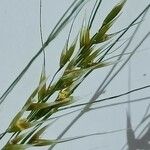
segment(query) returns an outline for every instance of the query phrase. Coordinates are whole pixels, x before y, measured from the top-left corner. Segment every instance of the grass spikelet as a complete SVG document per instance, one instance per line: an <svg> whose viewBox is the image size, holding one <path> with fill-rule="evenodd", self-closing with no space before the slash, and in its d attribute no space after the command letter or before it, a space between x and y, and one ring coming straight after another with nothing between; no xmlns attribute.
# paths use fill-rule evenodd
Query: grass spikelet
<svg viewBox="0 0 150 150"><path fill-rule="evenodd" d="M115 6L114 7L106 17L103 22L102 27L108 24L114 20L120 12L122 9L124 5L127 0L123 0Z"/></svg>

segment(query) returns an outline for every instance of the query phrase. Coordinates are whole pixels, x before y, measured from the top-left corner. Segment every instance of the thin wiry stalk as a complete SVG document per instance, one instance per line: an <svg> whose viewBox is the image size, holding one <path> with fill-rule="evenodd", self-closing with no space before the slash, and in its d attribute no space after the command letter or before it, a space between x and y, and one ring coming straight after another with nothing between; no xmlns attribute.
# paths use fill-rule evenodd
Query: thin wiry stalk
<svg viewBox="0 0 150 150"><path fill-rule="evenodd" d="M42 0L40 0L40 35L42 47L43 47L44 41L43 42L43 37L42 24ZM46 59L45 61L46 57L45 50L43 48L43 64L45 69L45 67Z"/></svg>
<svg viewBox="0 0 150 150"><path fill-rule="evenodd" d="M40 0L40 36L42 45L42 47L44 43L43 38L42 25L42 0Z"/></svg>
<svg viewBox="0 0 150 150"><path fill-rule="evenodd" d="M116 106L126 104L128 103L128 101L124 101L124 102L111 103L111 104L100 106L90 108L89 111L100 109L105 108ZM82 108L81 108L79 109L78 109L71 111L67 113L65 113L61 115L57 115L56 117L52 117L46 120L47 121L52 120L58 118L65 117L66 116L82 110ZM144 98L135 99L130 101L130 103L134 103L143 101L148 100L150 99L150 97L142 97ZM71 109L72 107L71 108L67 107L66 108L66 109L61 109L58 111L62 111L68 109ZM73 107L73 108L80 107L79 105L74 105L77 107ZM99 100L93 102L98 103L102 101L97 101ZM143 120L145 120L144 118Z"/></svg>
<svg viewBox="0 0 150 150"><path fill-rule="evenodd" d="M96 1L91 14L90 17L88 24L89 30L91 28L96 15L99 8L102 2L102 0L98 1L100 0L96 0Z"/></svg>
<svg viewBox="0 0 150 150"><path fill-rule="evenodd" d="M83 106L89 104L93 104L105 101L113 99L119 98L123 96L125 96L132 93L140 91L145 89L150 88L150 85L147 85L145 86L131 90L127 92L117 95L105 98L98 100L96 100L92 102L88 102L80 104L75 105L62 108L58 109L61 110L59 111L64 110L76 107Z"/></svg>
<svg viewBox="0 0 150 150"><path fill-rule="evenodd" d="M72 126L72 124L73 126L75 122L88 110L91 105L92 104L87 104L89 105L86 105L83 109L71 122L63 131L58 137L57 139L60 139ZM132 22L127 28L127 30L122 33L117 39L116 42L124 35L131 26L131 25L135 23L139 18L140 17L149 9L150 5L149 5L137 16L139 17L135 17L137 18L133 21ZM116 76L128 61L132 56L134 54L130 55L123 65L118 70L111 79L110 81ZM139 48L144 41L149 35L150 33L148 33L137 46L134 50L135 51ZM95 96L96 97L96 99L99 94L97 96L97 94L99 91L100 90L96 91L96 93L92 98L90 101L91 102L95 100ZM49 150L52 150L53 149L55 145L54 145L50 147ZM115 44L104 54L106 55ZM105 57L101 58L101 61L103 58ZM104 88L108 85L106 83L106 86ZM102 89L101 91L103 91Z"/></svg>
<svg viewBox="0 0 150 150"><path fill-rule="evenodd" d="M121 54L117 54L119 55L115 55L104 60L103 62L114 59L114 58L118 58ZM128 52L123 54L125 55L123 56L127 56L131 54L133 52ZM149 50L149 48L147 49L148 48L144 49L143 49L135 53L143 52L145 50ZM120 44L120 46L118 48L122 46ZM123 59L119 61L121 61L124 59L122 58ZM123 42L123 44L124 44L124 43ZM115 63L115 62L114 61L114 63Z"/></svg>
<svg viewBox="0 0 150 150"><path fill-rule="evenodd" d="M104 108L115 106L125 104L129 103L127 102L129 101L126 101L122 102L114 103L107 105L101 106L97 107L99 106L90 108L90 110L94 110ZM149 100L150 98L150 97L146 97L137 99L133 100L130 100L130 103L141 102L142 101Z"/></svg>
<svg viewBox="0 0 150 150"><path fill-rule="evenodd" d="M131 89L131 61L129 61L128 70L128 91L132 90ZM131 111L130 100L131 96L130 93L126 96L128 96L128 102L129 100L128 107L129 114L132 114L130 113Z"/></svg>
<svg viewBox="0 0 150 150"><path fill-rule="evenodd" d="M67 138L62 139L58 140L56 140L57 142L56 141L57 144L71 141L78 140L84 138L90 137L93 136L97 136L111 134L121 132L127 129L117 129L119 130L115 130L104 132L99 132L85 135L78 136Z"/></svg>
<svg viewBox="0 0 150 150"><path fill-rule="evenodd" d="M61 69L62 68L58 68L58 69L54 74L49 84L48 90L49 89L53 82L57 74L58 74Z"/></svg>
<svg viewBox="0 0 150 150"><path fill-rule="evenodd" d="M2 139L7 133L7 131L4 132L0 134L0 139Z"/></svg>

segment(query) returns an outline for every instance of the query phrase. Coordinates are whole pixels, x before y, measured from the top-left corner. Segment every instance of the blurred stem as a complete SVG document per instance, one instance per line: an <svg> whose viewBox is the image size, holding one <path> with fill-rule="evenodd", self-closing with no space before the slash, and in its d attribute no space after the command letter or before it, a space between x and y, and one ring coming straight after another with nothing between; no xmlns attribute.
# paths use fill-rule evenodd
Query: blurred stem
<svg viewBox="0 0 150 150"><path fill-rule="evenodd" d="M42 46L44 45L43 38L42 24L42 0L40 0L40 35ZM45 54L46 56L45 51L43 48L43 64L45 69L45 65L46 61L45 58L46 60Z"/></svg>

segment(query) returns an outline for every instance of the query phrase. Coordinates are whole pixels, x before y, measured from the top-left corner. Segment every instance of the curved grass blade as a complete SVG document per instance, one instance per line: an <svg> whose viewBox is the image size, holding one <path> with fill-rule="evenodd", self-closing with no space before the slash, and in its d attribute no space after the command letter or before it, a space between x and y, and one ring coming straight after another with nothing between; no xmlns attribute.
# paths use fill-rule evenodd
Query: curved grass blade
<svg viewBox="0 0 150 150"><path fill-rule="evenodd" d="M92 25L98 10L101 4L102 0L96 0L95 4L91 13L88 24L89 29L91 29Z"/></svg>

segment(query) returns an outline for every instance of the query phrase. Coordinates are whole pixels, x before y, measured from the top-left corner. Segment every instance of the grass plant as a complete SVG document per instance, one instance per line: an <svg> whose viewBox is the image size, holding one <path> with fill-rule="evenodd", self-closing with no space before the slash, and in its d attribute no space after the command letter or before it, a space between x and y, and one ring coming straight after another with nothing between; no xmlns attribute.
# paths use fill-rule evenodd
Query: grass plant
<svg viewBox="0 0 150 150"><path fill-rule="evenodd" d="M34 147L41 147L41 149L45 146L49 146L48 150L52 150L57 144L66 142L98 135L110 134L126 130L127 134L127 144L122 149L127 148L131 150L142 149L146 150L150 149L149 141L150 133L149 123L146 124L138 137L135 137L135 132L146 122L148 122L149 116L149 105L143 118L135 130L133 130L129 108L127 111L127 128L110 131L89 134L73 137L63 138L64 135L76 122L80 118L85 114L91 111L107 107L113 107L117 105L122 105L149 99L149 97L145 97L123 102L117 102L100 106L95 106L96 104L108 101L146 89L150 87L150 85L148 85L138 88L130 90L127 92L106 98L100 100L100 97L110 83L118 74L149 36L150 32L149 31L130 53L126 51L132 42L149 10L150 4L145 7L129 25L113 33L110 33L111 28L113 27L120 16L124 6L126 4L126 0L121 1L113 7L100 24L98 29L93 35L92 31L93 25L95 22L98 11L102 5L102 0L95 0L93 3L93 7L87 20L83 18L82 24L79 28L77 33L71 41L74 24L82 10L87 4L89 0L75 0L62 16L50 34L45 42L43 40L42 21L42 0L40 0L40 19L41 47L40 49L16 78L0 98L0 104L2 105L6 98L21 79L39 55L43 53L43 64L40 79L38 85L29 96L21 110L16 114L4 132L0 135L0 139L4 138L6 135L10 135L9 139L3 147L2 150L23 150ZM105 68L110 66L110 70L103 81L88 102L81 102L77 105L74 95L75 92L87 77L96 70ZM51 44L59 34L69 24L71 25L62 50L59 60L59 67L53 76L49 83L49 75L46 74L46 50L45 48ZM58 136L57 139L46 139L41 135L45 132L48 132L49 126L56 123L57 119L78 111L79 113ZM123 37L131 28L134 30L131 37L123 42ZM71 108L78 108L72 111ZM118 44L117 49L115 46Z"/></svg>

